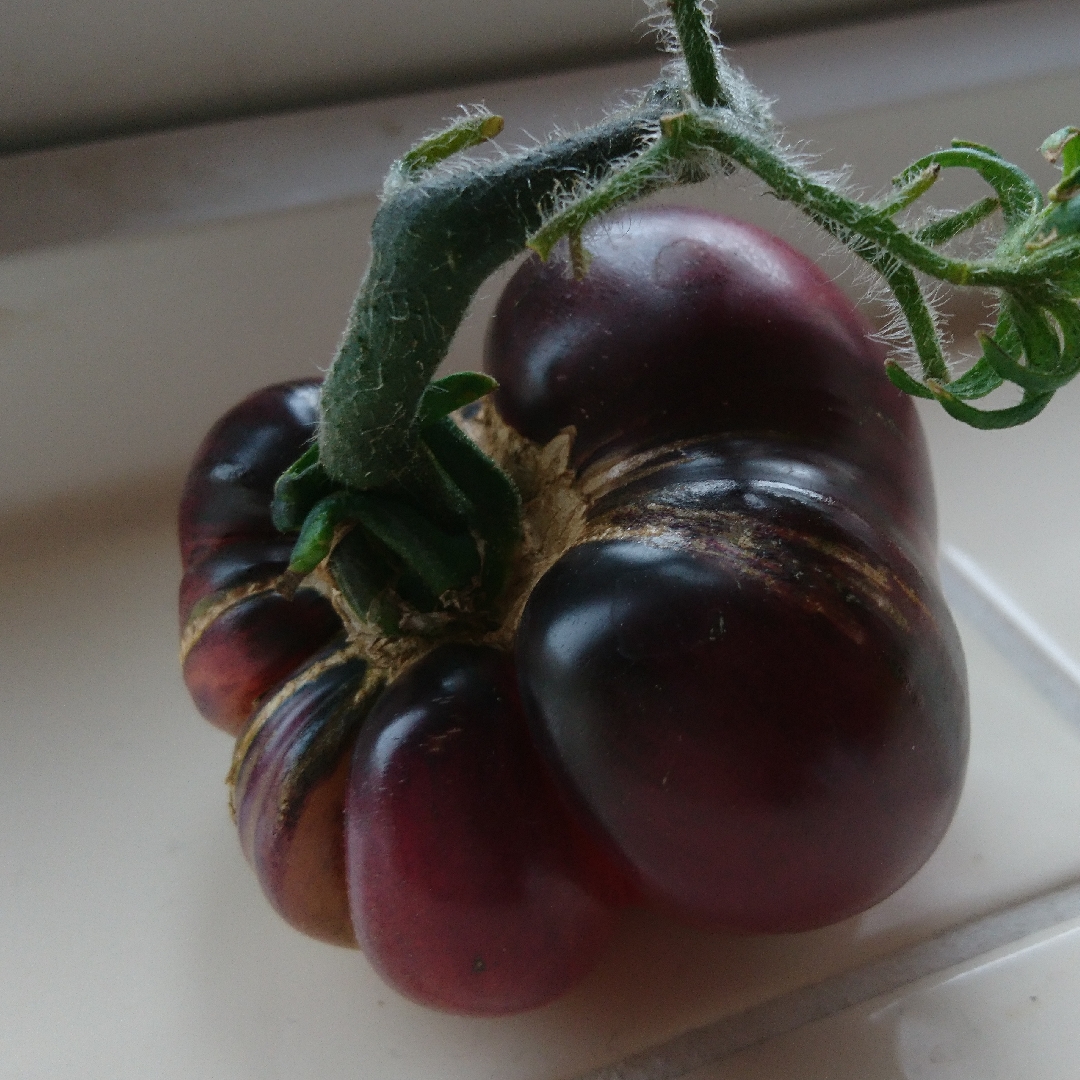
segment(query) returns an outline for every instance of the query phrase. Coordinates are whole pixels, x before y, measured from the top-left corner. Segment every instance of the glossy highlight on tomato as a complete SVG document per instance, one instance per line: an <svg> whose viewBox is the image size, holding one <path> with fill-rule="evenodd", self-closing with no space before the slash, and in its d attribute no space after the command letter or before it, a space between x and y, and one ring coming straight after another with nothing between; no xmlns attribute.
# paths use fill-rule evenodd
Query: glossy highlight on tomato
<svg viewBox="0 0 1080 1080"><path fill-rule="evenodd" d="M181 508L183 672L193 697L209 720L239 737L231 775L232 805L242 847L272 905L291 925L311 936L337 945L361 945L374 966L402 993L431 1007L490 1016L535 1007L565 993L592 967L612 933L612 868L574 821L528 735L510 654L487 647L448 644L419 652L400 674L352 642L324 591L304 587L292 594L285 582L291 540L276 533L269 516L273 481L312 441L318 385L309 380L267 387L227 413L206 438L189 475Z"/></svg>
<svg viewBox="0 0 1080 1080"><path fill-rule="evenodd" d="M183 674L203 715L238 738L230 782L241 844L271 902L292 925L324 941L360 945L375 968L405 996L440 1009L473 1014L508 1013L550 1002L584 976L604 949L618 905L636 902L722 932L806 930L856 914L898 889L932 853L956 808L967 758L967 700L963 655L935 575L936 522L926 447L912 404L885 379L881 353L850 303L813 264L771 235L715 214L670 208L638 212L585 233L589 273L577 281L563 260L526 259L505 290L489 332L484 366L499 382L492 423L535 445L571 431L569 496L581 513L542 575L511 574L529 590L504 608L517 622L490 631L466 620L435 636L363 626L326 565L299 585L286 572L294 538L276 532L269 512L275 478L312 443L318 421L318 384L310 380L270 387L242 402L210 431L191 470L181 510Z"/></svg>

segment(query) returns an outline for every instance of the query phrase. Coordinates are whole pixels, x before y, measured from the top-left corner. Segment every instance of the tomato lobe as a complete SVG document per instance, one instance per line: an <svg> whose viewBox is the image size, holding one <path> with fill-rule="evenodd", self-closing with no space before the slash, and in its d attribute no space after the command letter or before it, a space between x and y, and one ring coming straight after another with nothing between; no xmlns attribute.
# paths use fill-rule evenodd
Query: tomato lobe
<svg viewBox="0 0 1080 1080"><path fill-rule="evenodd" d="M358 938L367 956L394 987L421 1003L457 1012L495 1014L535 1007L565 992L591 967L611 932L611 912L587 887L566 813L529 739L510 658L489 648L445 644L414 665L393 684L374 707L357 743L346 811L350 898Z"/></svg>

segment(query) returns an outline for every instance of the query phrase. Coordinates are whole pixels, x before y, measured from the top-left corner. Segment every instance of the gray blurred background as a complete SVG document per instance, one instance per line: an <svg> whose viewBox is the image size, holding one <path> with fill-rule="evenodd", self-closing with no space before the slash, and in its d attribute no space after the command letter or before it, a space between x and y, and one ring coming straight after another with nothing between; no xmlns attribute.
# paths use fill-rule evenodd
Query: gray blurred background
<svg viewBox="0 0 1080 1080"><path fill-rule="evenodd" d="M297 107L320 105L642 57L655 48L641 0L209 0L4 0L0 7L0 152ZM919 9L959 5L960 0L717 0L714 20L728 43Z"/></svg>

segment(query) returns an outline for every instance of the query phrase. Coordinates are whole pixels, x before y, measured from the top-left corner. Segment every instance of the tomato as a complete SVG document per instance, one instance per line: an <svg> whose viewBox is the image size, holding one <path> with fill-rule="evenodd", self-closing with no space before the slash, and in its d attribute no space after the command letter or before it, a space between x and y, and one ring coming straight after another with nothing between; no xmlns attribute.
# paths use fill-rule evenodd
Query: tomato
<svg viewBox="0 0 1080 1080"><path fill-rule="evenodd" d="M898 888L932 853L951 818L961 789L967 750L966 682L962 651L936 579L934 511L926 448L911 401L886 382L880 353L843 294L808 260L758 229L699 211L668 209L636 214L586 237L592 260L585 280L573 281L557 263L525 262L502 296L488 343L487 368L499 381L498 408L517 431L540 441L573 424L578 482L590 495L588 532L539 582L525 609L516 644L519 678L534 732L575 803L631 872L647 902L713 928L785 932L824 925L863 910Z"/></svg>
<svg viewBox="0 0 1080 1080"><path fill-rule="evenodd" d="M717 930L788 931L823 925L867 908L901 885L932 852L955 810L968 749L964 658L936 579L934 505L925 445L912 404L884 378L881 353L844 296L808 260L760 230L697 210L642 211L586 234L589 274L575 281L558 261L526 260L501 297L485 351L501 430L541 445L572 428L569 484L583 521L541 575L510 574L523 592L498 631L465 616L441 629L387 634L358 620L329 562L299 585L286 572L293 538L276 533L269 513L275 477L311 444L319 416L315 382L270 387L240 404L207 436L186 486L181 516L185 676L204 715L239 737L231 777L241 843L271 901L293 925L324 940L359 944L385 979L417 1001L458 1012L501 1013L535 1006L567 990L601 954L618 904L638 902Z"/></svg>
<svg viewBox="0 0 1080 1080"><path fill-rule="evenodd" d="M318 384L310 380L266 390L249 398L224 416L206 436L190 469L181 500L179 527L183 576L180 592L183 675L197 707L213 723L236 736L267 688L293 672L343 628L330 603L311 589L301 589L289 603L274 587L287 567L293 542L274 529L270 509L274 483L311 437L318 414Z"/></svg>

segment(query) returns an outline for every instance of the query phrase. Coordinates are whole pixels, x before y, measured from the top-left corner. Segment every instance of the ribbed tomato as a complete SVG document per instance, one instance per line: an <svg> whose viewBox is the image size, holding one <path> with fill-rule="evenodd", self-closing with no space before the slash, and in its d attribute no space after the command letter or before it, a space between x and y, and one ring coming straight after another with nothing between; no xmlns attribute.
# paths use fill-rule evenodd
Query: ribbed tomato
<svg viewBox="0 0 1080 1080"><path fill-rule="evenodd" d="M936 579L934 509L925 445L912 404L884 378L881 353L844 296L806 259L762 231L697 210L640 211L586 235L589 274L577 281L557 262L526 261L505 290L489 335L486 368L498 381L490 447L534 502L520 565L498 629L465 615L436 632L403 621L397 634L358 620L326 563L299 591L285 573L291 541L274 532L269 511L274 479L311 442L318 414L313 382L269 388L240 405L208 437L188 481L181 518L185 675L204 714L238 736L233 801L245 850L271 899L296 926L333 941L359 940L375 966L406 995L453 1011L500 1012L533 1006L564 991L588 969L608 937L613 904L636 900L719 930L786 931L822 925L860 911L899 887L934 850L956 807L967 753L967 706L963 656ZM521 476L528 444L545 444L570 428L574 434L559 519L543 547L542 473Z"/></svg>
<svg viewBox="0 0 1080 1080"><path fill-rule="evenodd" d="M350 946L359 939L372 962L400 991L425 1004L458 1012L498 1014L536 1006L564 993L592 966L612 932L610 868L571 816L528 735L510 654L484 646L403 640L395 647L350 635L327 595L342 604L332 587L291 589L286 573L292 541L279 535L269 519L274 480L313 438L317 416L317 383L305 380L259 390L220 420L201 446L186 484L181 509L183 673L196 703L207 719L238 737L232 773L232 804L242 846L272 904L294 927L323 940Z"/></svg>

